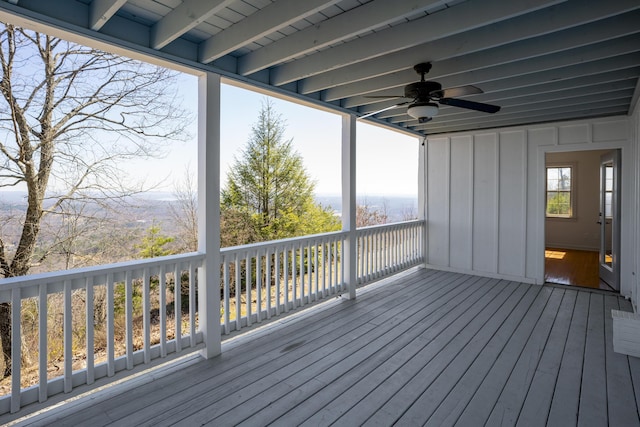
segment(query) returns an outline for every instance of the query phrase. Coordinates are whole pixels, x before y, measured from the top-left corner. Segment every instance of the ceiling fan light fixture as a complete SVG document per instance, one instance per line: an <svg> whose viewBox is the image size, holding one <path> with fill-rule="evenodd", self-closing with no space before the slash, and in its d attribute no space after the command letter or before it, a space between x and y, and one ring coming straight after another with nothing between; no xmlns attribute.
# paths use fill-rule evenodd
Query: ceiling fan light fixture
<svg viewBox="0 0 640 427"><path fill-rule="evenodd" d="M416 102L408 106L407 113L408 115L416 119L432 117L436 116L438 113L438 105L434 103L430 102Z"/></svg>

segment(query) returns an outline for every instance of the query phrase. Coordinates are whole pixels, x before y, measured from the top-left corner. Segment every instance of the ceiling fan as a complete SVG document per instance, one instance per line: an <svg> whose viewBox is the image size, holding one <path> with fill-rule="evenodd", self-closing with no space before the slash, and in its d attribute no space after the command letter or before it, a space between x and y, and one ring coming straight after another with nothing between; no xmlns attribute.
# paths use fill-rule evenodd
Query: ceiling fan
<svg viewBox="0 0 640 427"><path fill-rule="evenodd" d="M419 63L412 68L421 76L421 81L409 84L404 87L404 96L371 96L368 98L394 99L395 98L409 98L411 101L402 102L380 110L363 115L360 119L364 118L401 106L409 104L407 108L407 114L412 117L418 120L419 123L425 123L429 121L438 114L438 104L435 103L469 109L489 113L495 113L500 110L500 106L459 99L453 97L482 93L484 92L476 86L470 85L443 89L440 83L432 81L425 81L425 75L431 70L432 63Z"/></svg>

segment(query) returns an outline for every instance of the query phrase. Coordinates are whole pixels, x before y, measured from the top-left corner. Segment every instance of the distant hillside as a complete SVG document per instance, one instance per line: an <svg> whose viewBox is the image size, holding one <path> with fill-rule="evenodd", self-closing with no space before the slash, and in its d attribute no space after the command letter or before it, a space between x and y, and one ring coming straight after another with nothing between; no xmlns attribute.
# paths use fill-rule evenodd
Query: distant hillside
<svg viewBox="0 0 640 427"><path fill-rule="evenodd" d="M418 202L417 197L400 196L396 197L376 196L359 196L355 199L358 205L367 205L372 210L386 211L389 218L390 222L399 222L411 217L417 217L418 213ZM341 214L342 210L341 196L337 195L316 195L315 200L324 206L330 206L337 214Z"/></svg>

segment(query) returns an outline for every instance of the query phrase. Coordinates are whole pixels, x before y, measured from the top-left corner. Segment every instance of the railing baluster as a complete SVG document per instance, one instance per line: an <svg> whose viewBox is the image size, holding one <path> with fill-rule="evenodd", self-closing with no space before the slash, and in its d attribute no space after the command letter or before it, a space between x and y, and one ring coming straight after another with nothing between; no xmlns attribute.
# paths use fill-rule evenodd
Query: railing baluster
<svg viewBox="0 0 640 427"><path fill-rule="evenodd" d="M345 264L344 260L345 254L345 246L346 240L344 237L341 239L340 248L340 281L342 285L342 289L346 291L345 282ZM356 268L357 268L357 260L353 260L355 261L351 264Z"/></svg>
<svg viewBox="0 0 640 427"><path fill-rule="evenodd" d="M288 269L289 258L288 254L289 250L287 244L283 248L283 277L284 299L284 311L287 312L289 311L289 267Z"/></svg>
<svg viewBox="0 0 640 427"><path fill-rule="evenodd" d="M297 273L296 275L297 265L296 261L297 257L297 245L293 244L291 247L291 254L292 258L291 260L292 280L292 308L296 309L297 305L297 299L298 295L297 288Z"/></svg>
<svg viewBox="0 0 640 427"><path fill-rule="evenodd" d="M335 293L335 289L333 279L333 245L331 240L327 240L327 263L328 285L328 294L332 295Z"/></svg>
<svg viewBox="0 0 640 427"><path fill-rule="evenodd" d="M48 318L47 283L43 283L39 285L38 310L39 314L39 397L39 402L44 402L48 396L48 379L47 375L48 355L48 326L47 322Z"/></svg>
<svg viewBox="0 0 640 427"><path fill-rule="evenodd" d="M150 335L151 337L150 313L151 309L150 298L150 277L151 273L148 267L143 270L143 355L144 363L146 364L150 363L151 357L150 349L151 343Z"/></svg>
<svg viewBox="0 0 640 427"><path fill-rule="evenodd" d="M235 321L235 330L239 330L241 323L241 315L242 305L241 301L242 293L241 267L241 262L240 257L237 252L234 259L235 271L235 308L236 312Z"/></svg>
<svg viewBox="0 0 640 427"><path fill-rule="evenodd" d="M182 311L181 290L182 286L181 273L181 268L180 263L176 262L174 269L174 324L175 332L174 334L176 353L182 351Z"/></svg>
<svg viewBox="0 0 640 427"><path fill-rule="evenodd" d="M166 327L167 318L166 307L167 303L166 298L166 265L162 264L160 267L159 276L159 310L160 332L160 357L164 358L167 354L166 343L167 328Z"/></svg>
<svg viewBox="0 0 640 427"><path fill-rule="evenodd" d="M223 293L224 303L223 307L224 313L224 322L223 320L224 328L224 333L229 335L230 329L230 285L229 261L226 256L224 259L223 276Z"/></svg>
<svg viewBox="0 0 640 427"><path fill-rule="evenodd" d="M338 240L334 238L333 243L333 263L332 261L334 277L333 278L333 282L336 289L336 292L341 292L342 290L342 286L340 286L340 283L338 273L338 264L339 260L338 255Z"/></svg>
<svg viewBox="0 0 640 427"><path fill-rule="evenodd" d="M327 245L324 239L321 239L321 243L322 273L322 299L328 294L327 289L327 251L326 249Z"/></svg>
<svg viewBox="0 0 640 427"><path fill-rule="evenodd" d="M262 256L260 251L257 251L256 256L256 310L257 322L261 322L262 318Z"/></svg>
<svg viewBox="0 0 640 427"><path fill-rule="evenodd" d="M190 333L190 346L195 348L196 344L196 286L195 282L196 268L192 260L188 263L189 285L189 311Z"/></svg>
<svg viewBox="0 0 640 427"><path fill-rule="evenodd" d="M319 265L319 256L320 244L316 239L314 242L315 255L314 256L314 283L314 300L318 300L319 290L319 272L320 274Z"/></svg>
<svg viewBox="0 0 640 427"><path fill-rule="evenodd" d="M307 242L306 265L306 270L305 268L307 279L306 277L307 283L307 303L311 303L312 299L312 280L313 276L312 255L312 250L311 241Z"/></svg>
<svg viewBox="0 0 640 427"><path fill-rule="evenodd" d="M276 315L280 315L281 303L281 299L280 295L281 287L280 261L280 252L278 246L274 250L274 257L275 271L274 275L275 293L275 311Z"/></svg>
<svg viewBox="0 0 640 427"><path fill-rule="evenodd" d="M305 279L306 275L305 266L305 248L304 244L299 244L299 254L300 260L299 265L300 275L299 273L300 279L300 305L303 306L305 305Z"/></svg>
<svg viewBox="0 0 640 427"><path fill-rule="evenodd" d="M270 319L271 315L272 298L271 293L271 258L269 249L267 248L265 252L265 267L266 275L265 279L266 283L266 311L267 319Z"/></svg>
<svg viewBox="0 0 640 427"><path fill-rule="evenodd" d="M95 380L95 373L94 369L95 361L95 333L94 312L95 314L94 305L94 276L90 276L85 279L86 301L85 309L86 317L86 364L86 381L90 386Z"/></svg>
<svg viewBox="0 0 640 427"><path fill-rule="evenodd" d="M247 251L245 259L245 270L246 304L246 319L247 327L251 325L252 309L252 259L251 252Z"/></svg>
<svg viewBox="0 0 640 427"><path fill-rule="evenodd" d="M114 304L114 284L113 273L109 272L107 276L106 290L107 294L107 376L112 377L115 373L115 365L114 361L115 357L114 339L115 331Z"/></svg>
<svg viewBox="0 0 640 427"><path fill-rule="evenodd" d="M13 288L11 294L11 323L12 327L11 332L12 345L11 356L11 413L15 413L20 409L21 405L21 344L21 288Z"/></svg>
<svg viewBox="0 0 640 427"><path fill-rule="evenodd" d="M126 344L126 366L128 370L133 369L133 327L133 287L132 270L127 270L125 277L125 298L126 302L125 315L125 320L126 328L125 326Z"/></svg>
<svg viewBox="0 0 640 427"><path fill-rule="evenodd" d="M64 293L63 329L64 365L64 392L67 393L71 392L73 386L72 381L72 374L73 370L72 365L73 360L72 325L72 289L70 280L64 280Z"/></svg>

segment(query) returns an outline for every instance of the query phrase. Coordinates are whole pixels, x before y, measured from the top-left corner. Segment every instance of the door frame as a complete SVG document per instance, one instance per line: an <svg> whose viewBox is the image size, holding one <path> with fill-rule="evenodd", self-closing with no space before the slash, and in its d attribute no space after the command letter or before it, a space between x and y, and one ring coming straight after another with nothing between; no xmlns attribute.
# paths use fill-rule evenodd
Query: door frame
<svg viewBox="0 0 640 427"><path fill-rule="evenodd" d="M622 139L612 141L593 143L586 142L563 145L553 141L546 143L539 142L530 146L529 154L535 156L530 164L529 179L533 180L529 188L533 191L529 198L532 210L529 210L532 219L527 236L531 240L526 244L534 261L532 276L534 283L544 285L545 267L545 196L545 170L545 155L549 152L564 152L619 149L623 159L632 154L632 148L629 140ZM621 173L621 211L620 232L621 236L620 283L620 294L626 296L631 296L631 281L627 279L633 275L634 260L630 258L632 251L630 246L634 227L633 223L635 207L632 203L633 180L631 179L635 166L630 162L622 162Z"/></svg>

